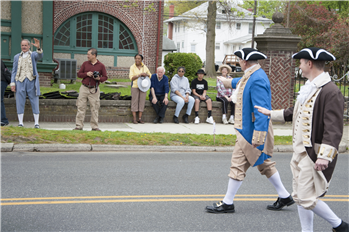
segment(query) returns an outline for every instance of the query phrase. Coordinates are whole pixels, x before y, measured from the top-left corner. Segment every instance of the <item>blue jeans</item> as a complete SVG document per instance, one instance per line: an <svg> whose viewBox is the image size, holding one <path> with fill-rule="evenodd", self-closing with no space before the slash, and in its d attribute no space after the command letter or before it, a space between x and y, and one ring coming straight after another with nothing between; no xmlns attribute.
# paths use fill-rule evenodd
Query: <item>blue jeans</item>
<svg viewBox="0 0 349 232"><path fill-rule="evenodd" d="M185 103L185 102L182 98L177 95L173 96L171 98L172 102L173 101L177 104L176 107L175 116L178 117ZM188 115L190 115L195 102L194 98L191 96L189 96L189 100L186 113Z"/></svg>
<svg viewBox="0 0 349 232"><path fill-rule="evenodd" d="M8 124L9 122L6 116L5 108L4 103L4 94L6 89L8 85L6 81L1 81L1 123L4 124Z"/></svg>

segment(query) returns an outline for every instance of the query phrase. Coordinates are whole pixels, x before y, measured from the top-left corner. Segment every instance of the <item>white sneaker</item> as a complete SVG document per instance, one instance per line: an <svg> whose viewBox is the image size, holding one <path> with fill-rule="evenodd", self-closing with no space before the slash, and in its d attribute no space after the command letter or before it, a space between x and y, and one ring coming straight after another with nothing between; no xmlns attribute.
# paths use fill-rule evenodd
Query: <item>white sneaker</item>
<svg viewBox="0 0 349 232"><path fill-rule="evenodd" d="M231 124L234 124L235 123L234 118L235 117L230 117L229 121L227 121Z"/></svg>
<svg viewBox="0 0 349 232"><path fill-rule="evenodd" d="M197 117L195 117L194 123L196 124L200 123L200 119L197 115Z"/></svg>
<svg viewBox="0 0 349 232"><path fill-rule="evenodd" d="M211 116L207 118L206 121L208 123L213 124L214 122L213 117Z"/></svg>
<svg viewBox="0 0 349 232"><path fill-rule="evenodd" d="M223 124L228 124L228 122L226 118L222 118Z"/></svg>

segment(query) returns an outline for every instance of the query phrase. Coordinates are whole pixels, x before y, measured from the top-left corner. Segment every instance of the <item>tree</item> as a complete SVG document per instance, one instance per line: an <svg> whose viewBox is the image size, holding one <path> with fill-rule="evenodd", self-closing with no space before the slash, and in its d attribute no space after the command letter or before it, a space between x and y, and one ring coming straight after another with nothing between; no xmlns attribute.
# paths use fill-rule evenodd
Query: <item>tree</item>
<svg viewBox="0 0 349 232"><path fill-rule="evenodd" d="M217 6L216 1L209 1L208 4L207 22L206 43L206 64L205 68L206 74L207 76L214 77L216 76L215 63L215 36L216 36L215 32L216 18Z"/></svg>
<svg viewBox="0 0 349 232"><path fill-rule="evenodd" d="M328 8L323 5L316 3L310 4L306 2L292 2L290 9L290 28L294 34L300 35L302 38L298 46L299 49L312 46L324 48L333 54L338 59L333 64L337 71L337 75L340 76L347 72L348 68L349 52L349 21L348 17L344 18L341 18L340 14L333 10L328 10Z"/></svg>
<svg viewBox="0 0 349 232"><path fill-rule="evenodd" d="M257 10L257 17L263 17L263 16L269 19L272 19L272 15L276 12L284 12L287 2L283 1L272 1L269 0L265 1L258 1ZM240 6L243 7L245 9L253 9L254 7L255 1L253 0L244 0L242 5Z"/></svg>

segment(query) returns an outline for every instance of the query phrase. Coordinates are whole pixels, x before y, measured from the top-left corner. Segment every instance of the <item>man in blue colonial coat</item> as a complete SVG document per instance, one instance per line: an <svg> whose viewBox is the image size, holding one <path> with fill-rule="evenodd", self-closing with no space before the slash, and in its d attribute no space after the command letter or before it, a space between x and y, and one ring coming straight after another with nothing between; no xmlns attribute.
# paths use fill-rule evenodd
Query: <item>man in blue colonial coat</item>
<svg viewBox="0 0 349 232"><path fill-rule="evenodd" d="M251 166L256 166L262 175L265 175L275 188L279 196L275 203L266 207L270 210L281 210L283 207L292 205L294 202L292 197L283 185L279 174L275 166L275 162L270 160L273 151L274 139L272 125L269 117L264 115L254 108L255 105L262 106L271 110L271 96L270 83L266 74L258 63L258 60L267 58L264 54L255 49L249 48L245 48L234 53L239 59L239 63L244 73L243 78L235 78L232 80L219 79L224 83L225 87L236 89L232 97L235 107L235 122L234 126L237 134L237 139L231 161L227 193L222 201L206 207L206 211L210 213L231 213L235 212L233 201L235 196L245 177L247 169Z"/></svg>

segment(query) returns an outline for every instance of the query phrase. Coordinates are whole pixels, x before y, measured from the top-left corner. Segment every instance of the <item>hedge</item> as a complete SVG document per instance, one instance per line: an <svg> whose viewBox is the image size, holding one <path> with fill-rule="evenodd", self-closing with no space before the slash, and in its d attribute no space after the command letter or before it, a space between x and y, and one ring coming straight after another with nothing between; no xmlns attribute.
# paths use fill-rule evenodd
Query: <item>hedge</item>
<svg viewBox="0 0 349 232"><path fill-rule="evenodd" d="M202 62L199 56L194 53L169 53L164 57L165 71L166 69L165 75L169 77L170 81L174 75L177 74L177 68L181 66L184 66L186 70L185 77L187 77L189 81L190 82L196 78L196 72L200 69L202 68Z"/></svg>

